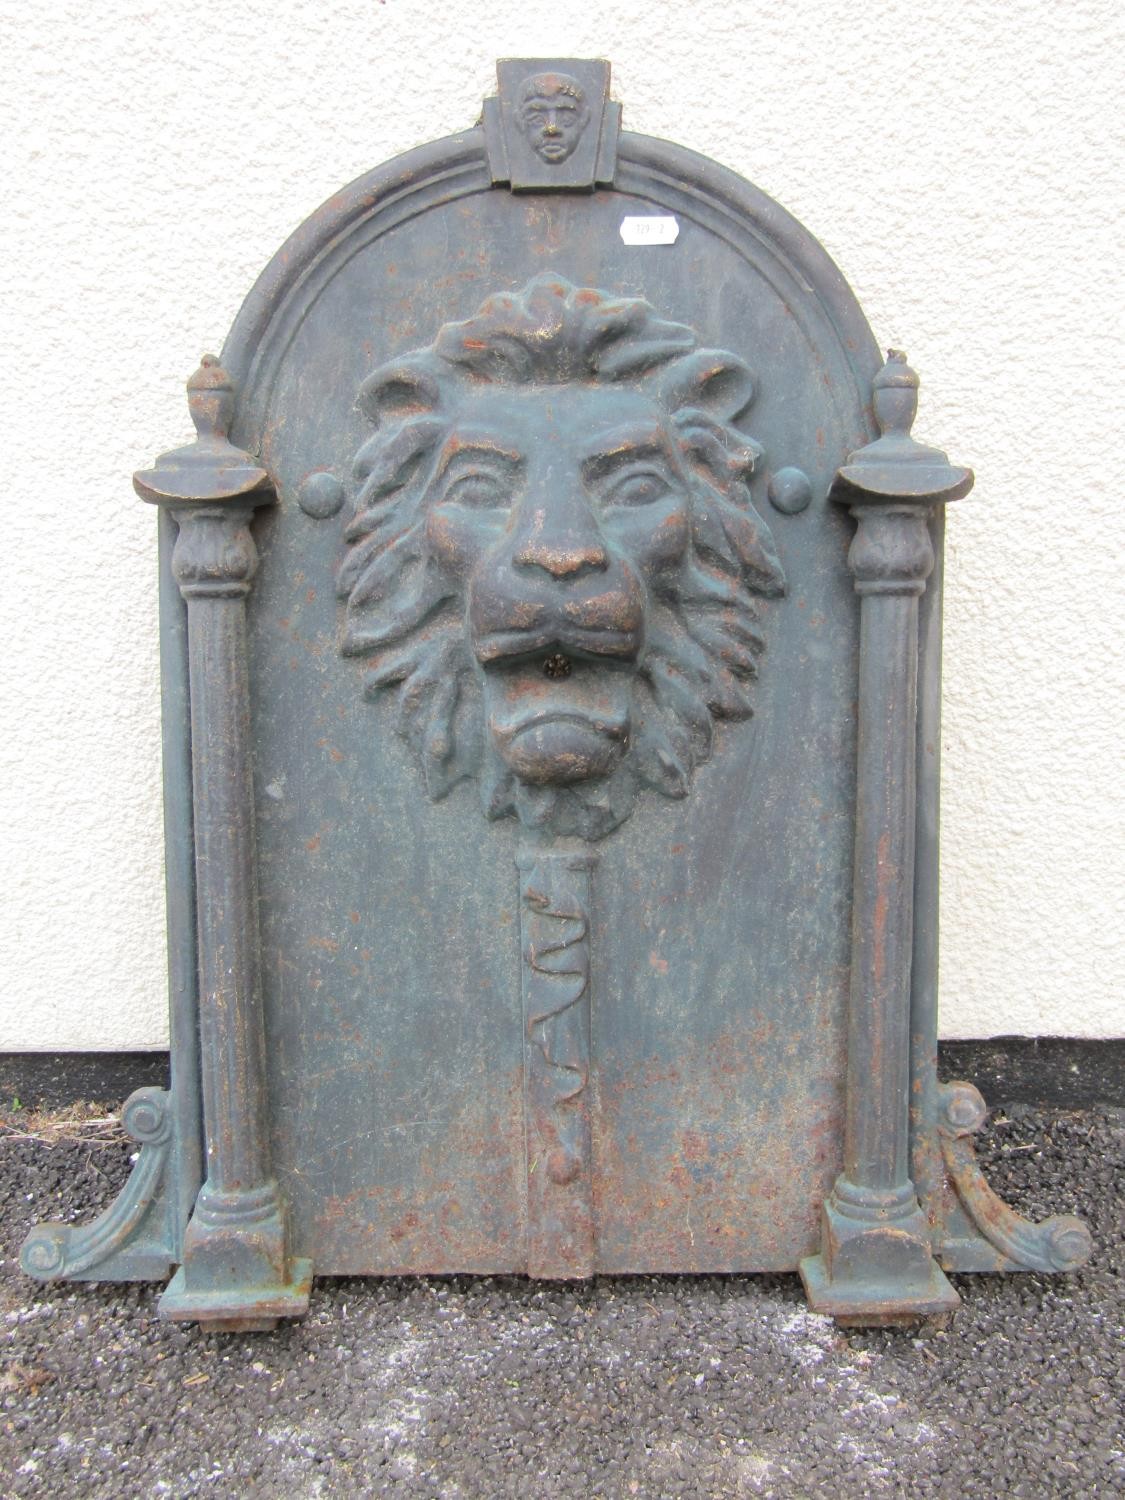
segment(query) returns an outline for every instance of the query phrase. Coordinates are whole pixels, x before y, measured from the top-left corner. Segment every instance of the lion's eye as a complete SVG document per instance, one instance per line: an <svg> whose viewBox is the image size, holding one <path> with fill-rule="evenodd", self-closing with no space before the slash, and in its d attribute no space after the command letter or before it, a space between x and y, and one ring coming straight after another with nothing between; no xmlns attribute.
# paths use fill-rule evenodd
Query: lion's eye
<svg viewBox="0 0 1125 1500"><path fill-rule="evenodd" d="M510 487L500 476L485 472L465 474L453 481L446 489L444 499L470 508L487 509L507 508L510 503L511 495Z"/></svg>
<svg viewBox="0 0 1125 1500"><path fill-rule="evenodd" d="M671 487L663 475L654 469L631 470L618 478L607 487L603 497L605 502L613 505L636 506L651 504L661 499L669 493Z"/></svg>

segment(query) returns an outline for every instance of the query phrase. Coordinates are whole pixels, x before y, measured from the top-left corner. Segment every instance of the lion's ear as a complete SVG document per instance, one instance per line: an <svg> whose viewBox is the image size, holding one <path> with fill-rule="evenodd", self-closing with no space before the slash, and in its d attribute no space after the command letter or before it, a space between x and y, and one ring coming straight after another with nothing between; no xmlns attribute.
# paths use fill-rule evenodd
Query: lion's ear
<svg viewBox="0 0 1125 1500"><path fill-rule="evenodd" d="M703 410L722 421L731 421L741 415L752 403L755 393L755 380L750 370L740 358L724 351L706 349L698 350L671 363L665 372L661 384L661 395L667 408L672 411L687 406Z"/></svg>
<svg viewBox="0 0 1125 1500"><path fill-rule="evenodd" d="M360 387L357 403L361 411L377 426L389 421L435 409L439 403L440 393L437 381L424 369L405 364L383 366L367 378Z"/></svg>

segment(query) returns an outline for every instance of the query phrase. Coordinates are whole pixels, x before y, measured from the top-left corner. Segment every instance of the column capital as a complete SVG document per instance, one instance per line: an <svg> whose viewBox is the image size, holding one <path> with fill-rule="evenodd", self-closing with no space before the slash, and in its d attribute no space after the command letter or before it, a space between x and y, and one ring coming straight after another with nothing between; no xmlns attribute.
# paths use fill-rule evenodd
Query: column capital
<svg viewBox="0 0 1125 1500"><path fill-rule="evenodd" d="M855 591L862 596L874 594L922 595L935 560L925 511L905 506L869 505L852 506L852 513L859 523L848 553L848 563L855 581Z"/></svg>
<svg viewBox="0 0 1125 1500"><path fill-rule="evenodd" d="M249 529L252 510L247 504L178 506L173 512L179 528L172 556L172 572L185 599L203 597L243 597L249 593L258 564L258 553Z"/></svg>

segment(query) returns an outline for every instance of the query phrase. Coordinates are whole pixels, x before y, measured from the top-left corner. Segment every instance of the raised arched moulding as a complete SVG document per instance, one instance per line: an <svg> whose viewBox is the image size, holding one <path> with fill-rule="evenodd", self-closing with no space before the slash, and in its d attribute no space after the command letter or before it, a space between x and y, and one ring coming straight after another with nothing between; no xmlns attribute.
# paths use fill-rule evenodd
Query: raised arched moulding
<svg viewBox="0 0 1125 1500"><path fill-rule="evenodd" d="M258 450L278 359L318 296L342 264L410 217L477 195L493 195L484 131L478 128L441 139L405 153L361 176L330 198L293 233L263 271L242 306L222 350L222 361L241 393L233 436L251 452ZM823 378L843 384L842 403L855 402L867 416L852 436L853 447L875 433L869 416L870 382L881 362L877 346L854 294L819 242L791 214L749 182L706 157L667 141L623 130L618 142L613 195L632 195L651 213L656 206L702 226L729 244L777 288L794 318L807 326L809 339L827 344L832 364Z"/></svg>

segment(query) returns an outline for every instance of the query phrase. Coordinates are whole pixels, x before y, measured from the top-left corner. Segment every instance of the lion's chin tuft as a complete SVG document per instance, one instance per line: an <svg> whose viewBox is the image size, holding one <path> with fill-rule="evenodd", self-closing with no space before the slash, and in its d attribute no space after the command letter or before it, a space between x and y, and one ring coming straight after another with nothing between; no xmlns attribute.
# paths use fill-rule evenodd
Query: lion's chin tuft
<svg viewBox="0 0 1125 1500"><path fill-rule="evenodd" d="M612 774L622 760L628 744L627 732L616 725L598 724L579 714L561 714L531 721L512 731L493 734L498 754L511 771L523 782L535 786L567 786Z"/></svg>

